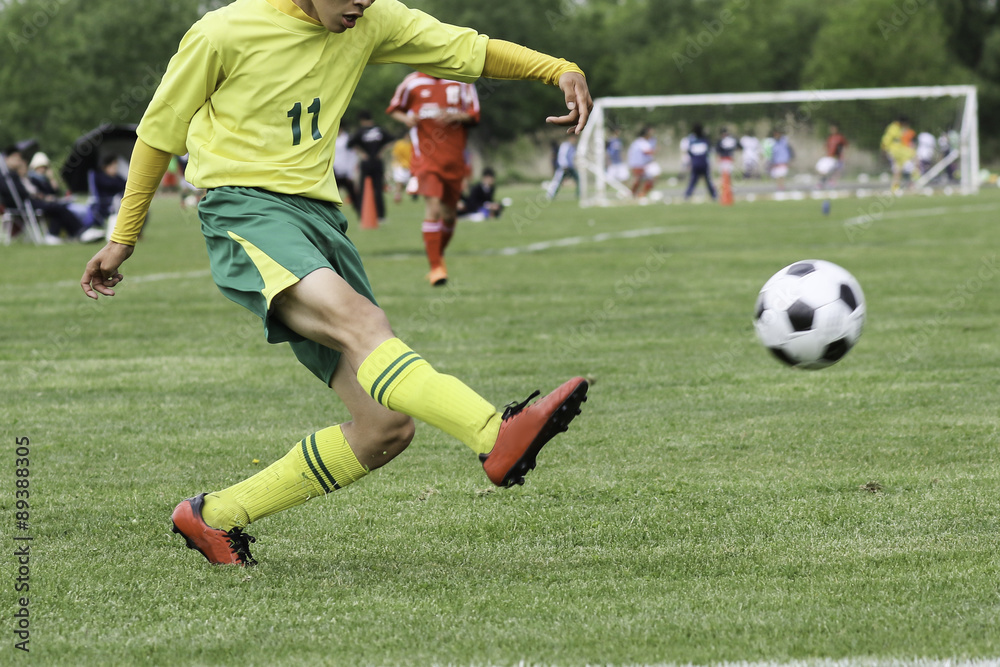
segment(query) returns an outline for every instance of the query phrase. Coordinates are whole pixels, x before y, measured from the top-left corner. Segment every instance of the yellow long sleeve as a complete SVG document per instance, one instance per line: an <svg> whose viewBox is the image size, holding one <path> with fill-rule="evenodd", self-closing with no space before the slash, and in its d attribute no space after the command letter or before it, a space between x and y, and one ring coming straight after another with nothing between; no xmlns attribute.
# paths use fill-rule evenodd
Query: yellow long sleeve
<svg viewBox="0 0 1000 667"><path fill-rule="evenodd" d="M577 65L571 62L553 57L504 40L490 39L487 44L486 55L482 77L500 79L533 80L540 81L550 85L557 85L561 75L568 72L584 73Z"/></svg>
<svg viewBox="0 0 1000 667"><path fill-rule="evenodd" d="M127 182L111 241L126 245L134 246L144 223L151 202L169 165L172 155L167 152L151 147L139 138L136 143L131 157Z"/></svg>

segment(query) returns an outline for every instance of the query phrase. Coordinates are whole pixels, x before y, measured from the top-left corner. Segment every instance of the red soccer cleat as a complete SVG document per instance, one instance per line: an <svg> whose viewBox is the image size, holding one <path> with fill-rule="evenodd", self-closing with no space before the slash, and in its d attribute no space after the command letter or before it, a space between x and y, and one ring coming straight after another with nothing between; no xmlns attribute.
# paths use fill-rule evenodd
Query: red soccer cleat
<svg viewBox="0 0 1000 667"><path fill-rule="evenodd" d="M523 402L509 404L503 414L503 421L493 450L488 454L479 455L484 469L492 482L498 486L505 487L524 483L524 474L535 468L537 452L554 436L567 430L569 423L581 412L580 405L587 400L588 381L580 376L566 382L554 391L530 406L525 407L529 401L541 392L536 391Z"/></svg>
<svg viewBox="0 0 1000 667"><path fill-rule="evenodd" d="M207 525L202 516L205 493L195 497L184 500L172 512L173 532L183 536L188 547L201 552L211 564L234 564L244 566L251 566L257 564L249 550L249 544L255 542L255 538L242 532L241 528L234 528L228 531L213 528Z"/></svg>

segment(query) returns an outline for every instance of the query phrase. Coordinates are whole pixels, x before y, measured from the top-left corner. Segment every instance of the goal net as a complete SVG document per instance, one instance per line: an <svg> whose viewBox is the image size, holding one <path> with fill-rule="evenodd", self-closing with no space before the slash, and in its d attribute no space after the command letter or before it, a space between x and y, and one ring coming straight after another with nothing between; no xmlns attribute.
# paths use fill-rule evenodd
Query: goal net
<svg viewBox="0 0 1000 667"><path fill-rule="evenodd" d="M685 199L692 173L687 147L697 123L711 147L709 175L718 190L721 170L729 173L730 192L738 199L855 196L891 188L896 194L933 188L970 194L978 191L979 167L976 88L972 86L913 87L687 95L613 97L596 99L591 119L580 138L576 161L581 181L581 205L588 206L653 200L674 201ZM645 127L652 131L652 163L637 169L642 147L635 141ZM720 159L719 141L726 136L731 159ZM709 194L702 178L691 192L700 198ZM629 164L630 149L636 159Z"/></svg>

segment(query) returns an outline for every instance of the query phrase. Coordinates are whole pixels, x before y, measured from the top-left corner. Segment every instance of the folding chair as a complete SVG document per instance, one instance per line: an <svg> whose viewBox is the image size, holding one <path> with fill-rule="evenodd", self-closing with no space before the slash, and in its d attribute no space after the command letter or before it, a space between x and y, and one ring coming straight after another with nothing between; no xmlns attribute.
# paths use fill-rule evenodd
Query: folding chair
<svg viewBox="0 0 1000 667"><path fill-rule="evenodd" d="M22 199L16 186L15 176L11 174L4 159L0 158L0 178L4 178L4 184L11 195L15 207L12 211L5 208L0 216L0 235L5 246L9 245L19 231L23 231L26 237L32 242L38 245L44 244L44 234L33 207L30 202Z"/></svg>

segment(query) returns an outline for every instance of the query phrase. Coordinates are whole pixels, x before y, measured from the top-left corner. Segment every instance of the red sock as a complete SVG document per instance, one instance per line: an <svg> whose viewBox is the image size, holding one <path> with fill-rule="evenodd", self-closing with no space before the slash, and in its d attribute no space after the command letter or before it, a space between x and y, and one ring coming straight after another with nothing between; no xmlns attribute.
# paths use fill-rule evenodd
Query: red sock
<svg viewBox="0 0 1000 667"><path fill-rule="evenodd" d="M449 226L447 222L442 222L442 232L441 251L442 257L455 231L456 226L456 222L452 221Z"/></svg>
<svg viewBox="0 0 1000 667"><path fill-rule="evenodd" d="M443 224L439 221L423 221L422 228L426 252L431 268L437 268L441 266L442 260Z"/></svg>

